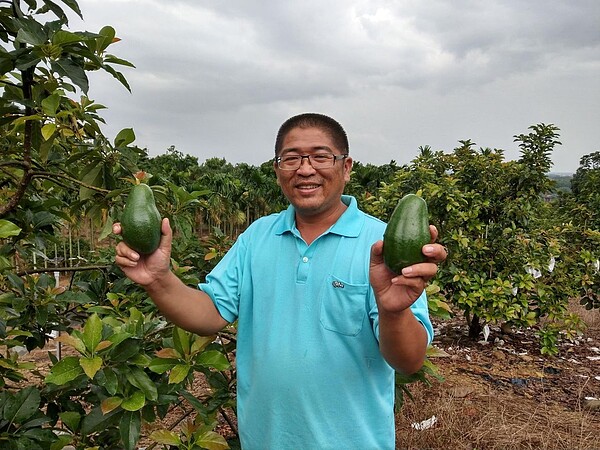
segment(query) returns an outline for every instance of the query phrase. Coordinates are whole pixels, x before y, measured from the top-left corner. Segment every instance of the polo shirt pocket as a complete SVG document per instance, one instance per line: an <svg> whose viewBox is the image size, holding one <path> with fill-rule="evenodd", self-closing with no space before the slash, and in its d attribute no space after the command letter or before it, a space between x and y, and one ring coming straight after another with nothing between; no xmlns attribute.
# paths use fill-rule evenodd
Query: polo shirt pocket
<svg viewBox="0 0 600 450"><path fill-rule="evenodd" d="M322 292L320 310L320 321L323 328L343 335L352 336L358 335L362 329L367 314L366 307L366 299L369 287L369 284L354 284L348 283L332 275L328 275L325 287Z"/></svg>

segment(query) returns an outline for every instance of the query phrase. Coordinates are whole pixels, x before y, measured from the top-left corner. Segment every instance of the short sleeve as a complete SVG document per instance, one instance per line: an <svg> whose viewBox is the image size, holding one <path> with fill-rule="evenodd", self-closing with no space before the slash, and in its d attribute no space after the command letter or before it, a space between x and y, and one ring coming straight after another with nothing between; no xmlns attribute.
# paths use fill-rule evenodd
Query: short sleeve
<svg viewBox="0 0 600 450"><path fill-rule="evenodd" d="M231 248L207 276L204 283L199 283L198 288L207 294L212 300L222 317L231 323L238 319L241 286L246 248L241 235Z"/></svg>
<svg viewBox="0 0 600 450"><path fill-rule="evenodd" d="M423 292L419 298L411 305L411 310L418 321L422 324L426 331L428 338L428 346L432 342L434 335L434 330L430 318L428 308L428 300L425 292ZM371 289L372 304L371 311L369 313L375 335L379 340L379 317L376 303Z"/></svg>

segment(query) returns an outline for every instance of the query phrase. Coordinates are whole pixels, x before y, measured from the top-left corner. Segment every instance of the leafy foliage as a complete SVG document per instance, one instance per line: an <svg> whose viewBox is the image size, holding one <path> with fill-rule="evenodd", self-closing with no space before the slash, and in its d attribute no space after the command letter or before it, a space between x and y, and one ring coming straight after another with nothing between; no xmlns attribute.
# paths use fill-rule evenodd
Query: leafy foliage
<svg viewBox="0 0 600 450"><path fill-rule="evenodd" d="M478 337L485 323L507 323L514 327L538 327L542 353L555 354L558 336L572 336L582 329L582 323L567 310L569 299L579 297L588 298L599 281L594 262L598 257L597 230L586 227L590 222L574 224L574 204L560 206L547 200L553 186L547 174L551 167L551 153L558 144L558 127L541 124L530 127L531 132L514 137L521 149L521 157L516 161L505 161L502 150L488 148L476 150L472 141L462 141L453 153L434 152L428 147L421 148L420 155L408 166L401 167L389 183L384 183L376 195L364 195L361 200L365 208L378 217L387 218L400 198L409 192L417 192L427 200L432 221L439 229L442 243L449 249L450 255L435 282L439 290L430 294L430 302L446 300L465 315L471 337ZM597 217L598 212L578 203L589 215ZM573 246L574 233L581 237L574 239L584 247Z"/></svg>

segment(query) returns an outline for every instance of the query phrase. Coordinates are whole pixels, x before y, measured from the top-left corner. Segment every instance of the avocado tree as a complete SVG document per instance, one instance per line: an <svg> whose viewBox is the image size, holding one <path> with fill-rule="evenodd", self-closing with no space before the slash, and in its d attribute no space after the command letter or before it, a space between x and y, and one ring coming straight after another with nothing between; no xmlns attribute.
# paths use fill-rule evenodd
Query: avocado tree
<svg viewBox="0 0 600 450"><path fill-rule="evenodd" d="M129 85L117 66L134 66L106 51L119 40L114 29L108 26L97 32L69 32L66 9L83 16L75 0L13 0L0 2L0 151L0 344L7 352L0 354L0 448L60 449L69 443L77 448L104 447L134 449L140 436L141 424L162 417L189 392L194 372L204 372L214 388L214 398L192 401L199 418L192 435L197 445L224 449L227 445L212 429L218 409L232 400L225 371L229 366L222 343L213 343L211 338L201 339L166 324L142 291L124 278L112 263L112 251L102 251L90 267L70 269L89 272L72 282L70 291L64 292L46 270L32 268L31 261L45 256L48 246L61 240L64 226L91 217L101 229L100 238L108 236L113 220L118 220L124 197L133 179L146 152L132 145L135 137L132 129L124 129L111 141L101 132L103 106L88 97L88 71L104 70L129 90ZM57 340L74 352L60 359L50 354L52 366L48 374L41 373L31 363L23 362L16 350L42 348L54 330L63 333ZM167 185L153 187L163 211L177 213L193 207L196 196ZM198 283L198 277L174 262L175 273L190 284ZM26 389L16 383L29 379Z"/></svg>
<svg viewBox="0 0 600 450"><path fill-rule="evenodd" d="M416 191L428 201L432 223L440 230L441 241L449 250L450 256L433 283L440 291L431 297L442 296L465 315L471 338L478 337L486 323L507 324L514 327L537 327L543 353L555 353L558 335L565 332L568 337L581 329L581 322L567 310L569 300L575 295L572 259L563 257L571 244L556 226L556 214L552 215L552 206L543 196L553 188L547 174L551 167L551 153L559 143L558 128L551 124L539 124L530 127L530 133L514 136L522 153L517 161L505 161L503 150L485 148L477 149L472 141L465 140L450 154L424 147L410 165L400 168L391 182L384 185L376 195L361 199L366 208L379 217L387 218L401 196Z"/></svg>
<svg viewBox="0 0 600 450"><path fill-rule="evenodd" d="M600 308L600 172L600 152L593 152L582 157L578 168L571 181L571 193L563 193L559 198L558 202L561 220L556 229L569 239L571 246L564 256L572 261L575 276L570 279L571 285L580 301L587 309Z"/></svg>

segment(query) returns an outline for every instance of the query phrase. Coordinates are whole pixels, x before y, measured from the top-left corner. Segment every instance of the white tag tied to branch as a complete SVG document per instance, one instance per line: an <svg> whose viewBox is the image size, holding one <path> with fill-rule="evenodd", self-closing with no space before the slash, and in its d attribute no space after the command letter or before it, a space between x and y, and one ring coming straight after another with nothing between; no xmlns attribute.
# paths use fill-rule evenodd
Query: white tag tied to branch
<svg viewBox="0 0 600 450"><path fill-rule="evenodd" d="M554 257L551 257L548 267L548 271L551 272L554 270L556 261Z"/></svg>
<svg viewBox="0 0 600 450"><path fill-rule="evenodd" d="M541 277L542 276L541 271L537 269L530 266L526 266L526 272L531 275L536 279Z"/></svg>

